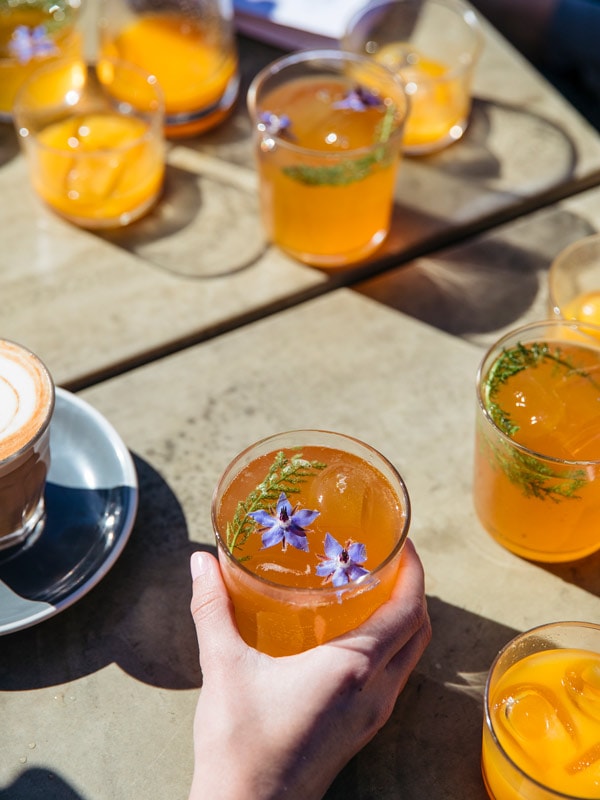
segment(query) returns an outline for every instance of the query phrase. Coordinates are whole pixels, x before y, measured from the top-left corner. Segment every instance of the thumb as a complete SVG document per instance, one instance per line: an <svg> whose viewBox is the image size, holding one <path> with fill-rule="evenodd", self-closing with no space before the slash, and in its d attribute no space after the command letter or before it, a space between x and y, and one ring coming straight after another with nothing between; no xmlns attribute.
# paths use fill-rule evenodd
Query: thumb
<svg viewBox="0 0 600 800"><path fill-rule="evenodd" d="M193 581L193 591L191 603L191 612L195 625L203 671L210 670L211 663L223 663L222 659L231 657L233 649L240 645L240 639L235 620L233 607L224 584L217 559L206 552L199 551L192 554L190 561L190 568Z"/></svg>

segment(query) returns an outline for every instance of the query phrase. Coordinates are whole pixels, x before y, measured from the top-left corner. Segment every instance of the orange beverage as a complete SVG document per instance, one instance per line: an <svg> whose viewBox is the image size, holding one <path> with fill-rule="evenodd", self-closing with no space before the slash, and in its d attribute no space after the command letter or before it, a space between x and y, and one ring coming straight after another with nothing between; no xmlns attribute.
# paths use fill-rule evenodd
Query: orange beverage
<svg viewBox="0 0 600 800"><path fill-rule="evenodd" d="M549 301L551 314L567 319L574 319L600 326L600 234L592 234L570 244L559 253L553 261L549 273Z"/></svg>
<svg viewBox="0 0 600 800"><path fill-rule="evenodd" d="M403 147L404 153L418 155L436 151L459 139L467 128L470 113L473 75L483 43L483 36L476 16L472 9L454 0L373 0L355 13L349 21L342 40L343 49L370 56L403 78L410 101L410 113L405 128Z"/></svg>
<svg viewBox="0 0 600 800"><path fill-rule="evenodd" d="M59 0L53 3L36 0L31 1L15 0L15 2L0 4L0 120L9 121L12 117L13 103L20 87L42 63L59 58L80 56L82 51L82 38L77 26L80 5L79 0Z"/></svg>
<svg viewBox="0 0 600 800"><path fill-rule="evenodd" d="M427 152L460 137L466 127L471 104L469 75L437 60L426 57L409 44L399 42L386 45L376 54L376 60L393 71L398 71L404 80L411 105L411 111L405 127L403 146L406 152Z"/></svg>
<svg viewBox="0 0 600 800"><path fill-rule="evenodd" d="M478 407L474 479L475 506L481 521L490 534L510 550L524 557L547 562L567 561L588 555L600 548L598 521L600 514L600 348L589 326L573 322L553 321L526 326L504 337L486 355L478 373Z"/></svg>
<svg viewBox="0 0 600 800"><path fill-rule="evenodd" d="M590 291L576 296L568 301L562 310L562 315L567 319L574 319L600 326L600 290Z"/></svg>
<svg viewBox="0 0 600 800"><path fill-rule="evenodd" d="M321 431L293 431L265 439L244 451L227 468L214 495L212 513L222 571L234 604L240 633L249 644L272 655L284 655L305 650L356 627L390 596L400 564L400 553L409 528L410 508L405 485L394 467L372 448L347 436Z"/></svg>
<svg viewBox="0 0 600 800"><path fill-rule="evenodd" d="M595 798L600 796L600 649L600 628L582 623L556 623L518 637L502 652L492 668L486 689L485 712L482 752L482 770L489 796L494 800L552 800L556 798ZM579 635L588 647L576 646ZM566 638L573 646L560 642Z"/></svg>
<svg viewBox="0 0 600 800"><path fill-rule="evenodd" d="M209 8L213 3L199 2L196 6L182 3L179 11L176 3L170 11L152 11L151 7L127 18L123 14L121 0L104 0L100 29L100 47L102 55L131 62L156 76L165 96L166 132L169 137L187 136L207 130L222 121L232 108L238 89L238 59L230 20L221 16L217 8Z"/></svg>
<svg viewBox="0 0 600 800"><path fill-rule="evenodd" d="M162 135L162 101L154 80L131 65L102 62L97 71L78 62L57 62L36 74L24 87L15 106L15 114L27 157L31 183L38 194L52 209L71 221L84 227L101 228L127 224L145 213L156 201L161 191L164 173L164 141Z"/></svg>
<svg viewBox="0 0 600 800"><path fill-rule="evenodd" d="M402 84L388 71L364 58L332 51L293 54L277 61L257 75L250 88L247 101L256 127L256 148L263 222L271 240L295 258L310 264L323 267L342 267L365 258L380 246L389 231L403 126L408 106Z"/></svg>

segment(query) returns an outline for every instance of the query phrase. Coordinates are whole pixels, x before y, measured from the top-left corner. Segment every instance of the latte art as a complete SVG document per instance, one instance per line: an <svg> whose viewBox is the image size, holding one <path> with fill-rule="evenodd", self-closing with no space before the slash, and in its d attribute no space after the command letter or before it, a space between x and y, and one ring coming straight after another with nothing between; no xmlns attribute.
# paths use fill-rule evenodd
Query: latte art
<svg viewBox="0 0 600 800"><path fill-rule="evenodd" d="M21 450L35 436L45 423L52 410L53 400L53 391L51 379L43 365L32 353L14 343L0 340L0 462Z"/></svg>

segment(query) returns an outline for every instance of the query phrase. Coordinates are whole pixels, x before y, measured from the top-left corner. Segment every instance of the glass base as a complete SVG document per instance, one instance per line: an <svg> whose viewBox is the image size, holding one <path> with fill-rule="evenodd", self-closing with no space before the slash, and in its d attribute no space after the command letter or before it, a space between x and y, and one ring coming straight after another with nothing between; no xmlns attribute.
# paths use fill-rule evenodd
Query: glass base
<svg viewBox="0 0 600 800"><path fill-rule="evenodd" d="M208 130L220 124L230 113L237 98L241 79L236 75L231 79L219 101L205 108L191 112L184 112L177 114L167 114L165 120L165 135L170 139L188 137Z"/></svg>
<svg viewBox="0 0 600 800"><path fill-rule="evenodd" d="M465 117L453 125L445 136L435 141L411 144L403 144L402 151L404 155L413 156L432 154L445 148L462 138L468 126L469 118Z"/></svg>
<svg viewBox="0 0 600 800"><path fill-rule="evenodd" d="M41 534L45 525L46 515L44 498L42 496L32 515L29 518L23 527L9 534L0 537L0 552L2 556L12 554L13 548L17 548L22 549L23 546L29 546L35 542Z"/></svg>

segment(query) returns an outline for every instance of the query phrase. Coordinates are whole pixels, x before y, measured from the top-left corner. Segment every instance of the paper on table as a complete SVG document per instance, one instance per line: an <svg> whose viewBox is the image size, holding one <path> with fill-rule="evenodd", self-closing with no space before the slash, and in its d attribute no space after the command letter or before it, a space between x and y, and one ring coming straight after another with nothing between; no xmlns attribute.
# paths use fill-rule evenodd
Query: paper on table
<svg viewBox="0 0 600 800"><path fill-rule="evenodd" d="M291 49L336 44L343 33L347 22L355 11L367 4L367 0L234 0L236 26L240 32L251 37L285 48Z"/></svg>

